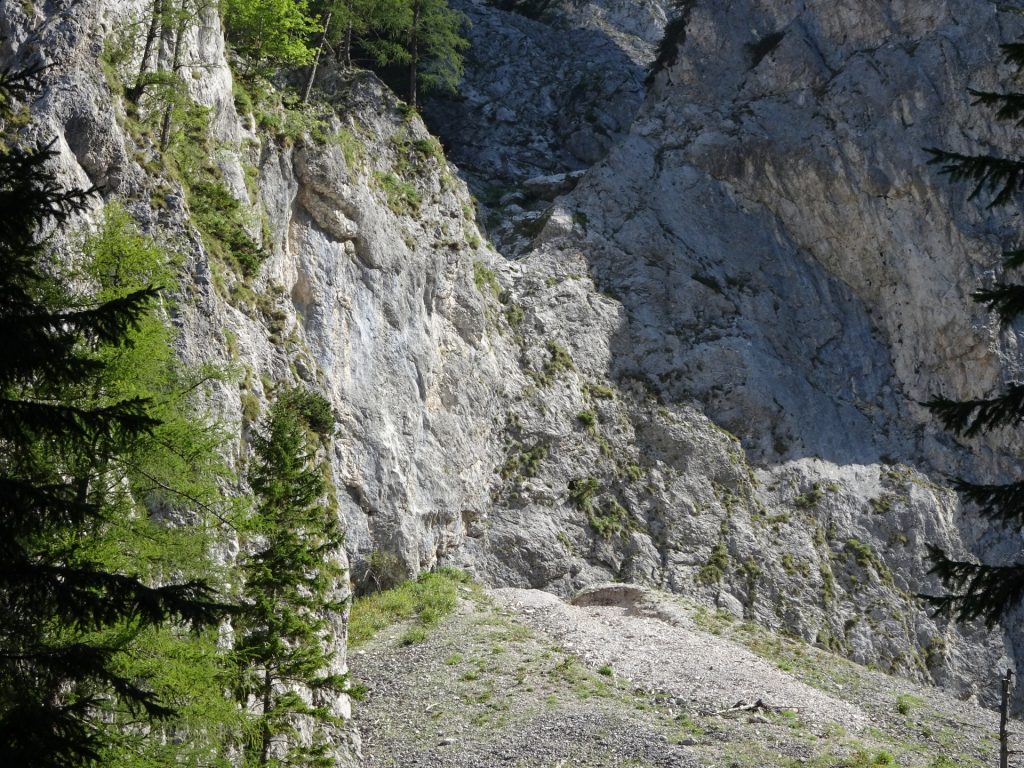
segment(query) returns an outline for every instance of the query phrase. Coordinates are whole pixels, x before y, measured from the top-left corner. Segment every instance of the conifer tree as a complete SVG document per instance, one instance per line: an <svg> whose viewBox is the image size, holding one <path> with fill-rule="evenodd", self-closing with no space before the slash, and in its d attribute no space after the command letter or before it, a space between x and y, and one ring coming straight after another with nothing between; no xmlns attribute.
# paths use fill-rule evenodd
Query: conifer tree
<svg viewBox="0 0 1024 768"><path fill-rule="evenodd" d="M163 288L159 305L151 305L129 337L131 344L103 349L103 388L109 398L144 397L150 401L149 413L160 421L149 434L139 436L107 471L121 480L112 484L107 504L115 512L92 534L91 555L109 569L134 570L150 582L164 581L171 574L223 584L227 576L211 562L210 553L217 533L235 512L223 496L222 484L232 476L221 455L228 436L204 410L201 395L205 381L220 376L217 370L188 368L174 355L175 329L166 315L176 307L173 290L179 283L181 258L139 231L129 213L116 203L107 204L99 227L88 231L79 248L83 257L77 279L93 283L99 301L148 286ZM193 632L170 624L138 630L128 622L96 633L95 640L122 635L129 638L113 661L124 676L145 680L162 703L175 710L174 715L140 729L132 712L120 702L108 701L102 714L117 733L102 755L101 763L122 768L157 768L161 766L202 766L225 765L229 745L238 741L245 719L227 690L230 684L228 656L218 645L218 627Z"/></svg>
<svg viewBox="0 0 1024 768"><path fill-rule="evenodd" d="M929 600L943 613L964 621L982 618L990 627L1024 598L1024 563L991 564L952 560L941 548L931 547L932 571L940 577L949 593ZM930 147L931 161L954 182L967 182L973 185L969 199L988 196L987 208L1017 204L1019 193L1024 190L1024 159L990 154L961 154ZM1019 426L1024 419L1024 383L1014 383L991 397L960 401L939 397L926 403L947 429L967 438L1006 426ZM1002 527L1021 529L1024 525L1024 480L1002 484L979 484L960 479L954 483L962 498L977 505L981 515ZM999 281L990 288L975 291L971 297L997 315L1004 327L1013 322L1024 310L1024 282ZM1002 92L971 91L975 104L995 108L995 118L1024 128L1024 93L1010 89ZM1024 66L1024 43L1018 42L1001 46L1004 60L1016 68L1015 76L1019 77ZM1003 266L1008 272L1024 266L1024 248L1014 248L1003 253Z"/></svg>
<svg viewBox="0 0 1024 768"><path fill-rule="evenodd" d="M407 99L414 107L417 103L420 89L455 91L463 74L463 56L470 43L460 34L469 22L465 15L451 8L446 0L321 0L319 7L333 13L334 40L344 62L349 63L353 45L357 44L380 67L399 65L406 68Z"/></svg>
<svg viewBox="0 0 1024 768"><path fill-rule="evenodd" d="M468 46L468 42L460 34L461 29L467 22L464 15L448 7L447 0L411 0L409 24L405 31L409 73L408 78L408 102L415 107L418 102L418 85L422 85L424 90L443 90L451 92L456 90L463 73L463 52Z"/></svg>
<svg viewBox="0 0 1024 768"><path fill-rule="evenodd" d="M332 705L343 692L344 678L332 673L331 614L341 614L346 604L336 598L342 573L335 561L342 542L335 506L326 502L328 488L308 430L333 431L333 413L323 397L300 390L291 390L276 401L254 440L255 462L250 481L257 500L253 523L257 549L242 565L245 582L242 595L244 606L237 620L235 654L239 669L239 695L255 712L259 733L246 755L247 766L334 766L330 753L337 724ZM304 719L311 726L309 739L299 739L296 724Z"/></svg>
<svg viewBox="0 0 1024 768"><path fill-rule="evenodd" d="M101 711L113 701L132 709L142 721L169 716L174 709L158 699L145 678L124 671L118 655L139 632L174 621L197 629L217 624L226 611L205 579L168 577L157 586L130 565L111 567L97 554L97 537L118 520L125 459L135 442L151 436L161 426L150 398L113 392L109 386L111 351L126 348L159 291L150 287L115 292L103 299L86 290L73 290L41 231L62 226L87 204L89 191L62 189L47 165L54 151L21 147L13 130L14 100L33 92L35 72L0 73L0 531L0 756L1 765L72 766L94 763L112 739L111 726Z"/></svg>

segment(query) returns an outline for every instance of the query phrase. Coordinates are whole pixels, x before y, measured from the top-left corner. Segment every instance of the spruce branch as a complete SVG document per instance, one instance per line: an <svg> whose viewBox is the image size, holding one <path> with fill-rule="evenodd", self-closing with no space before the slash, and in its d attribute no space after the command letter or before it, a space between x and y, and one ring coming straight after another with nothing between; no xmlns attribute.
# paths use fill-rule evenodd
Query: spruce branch
<svg viewBox="0 0 1024 768"><path fill-rule="evenodd" d="M951 593L941 596L921 595L934 609L934 614L965 622L981 619L991 629L1009 608L1019 603L1024 594L1024 564L997 566L953 560L939 547L928 545L928 557L932 564L929 574L936 575Z"/></svg>
<svg viewBox="0 0 1024 768"><path fill-rule="evenodd" d="M940 397L922 403L938 417L945 429L966 437L974 437L983 432L1005 426L1019 425L1024 419L1024 384L1013 384L1000 396L989 399L972 399L961 401Z"/></svg>
<svg viewBox="0 0 1024 768"><path fill-rule="evenodd" d="M992 193L992 198L986 207L990 208L1009 203L1014 195L1024 189L1024 161L996 157L988 155L968 155L932 148L925 149L933 157L928 161L928 165L939 165L941 174L949 176L954 183L963 181L972 182L974 186L968 198L974 200L984 192Z"/></svg>

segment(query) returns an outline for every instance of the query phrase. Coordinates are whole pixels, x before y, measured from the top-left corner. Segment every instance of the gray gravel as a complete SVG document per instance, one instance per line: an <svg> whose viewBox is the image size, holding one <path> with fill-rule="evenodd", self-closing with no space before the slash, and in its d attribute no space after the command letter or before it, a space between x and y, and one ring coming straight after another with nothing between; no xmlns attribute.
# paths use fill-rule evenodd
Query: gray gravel
<svg viewBox="0 0 1024 768"><path fill-rule="evenodd" d="M610 585L587 591L574 606L546 593L530 590L465 588L457 610L419 644L403 645L404 626L385 631L350 657L352 677L369 688L367 698L354 708L366 766L481 768L500 766L567 768L571 766L660 766L742 768L768 766L868 766L890 754L901 768L992 765L996 714L929 689L865 669L830 654L695 607L682 600L630 586ZM764 710L728 709L741 700L766 704Z"/></svg>

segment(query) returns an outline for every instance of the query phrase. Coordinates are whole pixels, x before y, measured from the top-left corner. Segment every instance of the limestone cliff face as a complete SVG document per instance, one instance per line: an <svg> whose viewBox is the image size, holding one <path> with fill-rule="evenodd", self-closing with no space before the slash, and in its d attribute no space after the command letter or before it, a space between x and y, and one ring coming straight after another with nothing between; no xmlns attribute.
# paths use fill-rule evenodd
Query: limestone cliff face
<svg viewBox="0 0 1024 768"><path fill-rule="evenodd" d="M449 172L438 144L375 77L365 73L331 79L321 114L329 139L290 142L256 128L253 116L238 113L217 9L211 5L187 31L181 56L191 97L209 110L210 158L222 183L237 200L269 257L254 278L244 278L206 251L181 181L162 168L156 138L132 129L121 94L112 92L100 63L103 50L144 18L148 5L110 0L88 0L68 6L0 2L5 66L48 65L42 91L31 105L33 138L56 144L60 176L70 186L102 185L103 201L122 200L147 232L186 255L186 274L174 321L180 328L180 355L190 363L212 363L236 375L212 391L209 412L240 437L231 459L241 471L249 460L248 435L278 388L303 382L327 394L340 417L329 464L346 530L348 579L337 587L339 602L350 593L350 585L403 578L433 567L462 537L462 510L484 508L497 453L491 444L494 381L501 381L502 337L488 330L499 318L475 283L497 256L483 246L464 184ZM345 672L345 615L333 616L335 673ZM327 703L347 717L350 704L344 699ZM123 65L129 78L138 58ZM339 761L348 749L339 742Z"/></svg>
<svg viewBox="0 0 1024 768"><path fill-rule="evenodd" d="M318 84L332 141L275 141L236 110L219 22L212 12L188 36L192 96L209 107L221 177L258 222L265 214L268 261L248 285L209 259L179 186L157 199L156 147L122 128L123 106L108 88L98 62L104 43L142 7L114 0L86 0L69 9L0 1L5 61L53 63L46 90L33 106L37 135L59 142L62 171L71 184L103 183L106 195L123 198L148 230L172 240L188 254L190 280L180 318L185 358L234 364L243 374L215 394L214 408L245 437L244 402L264 405L278 384L305 380L328 395L342 418L330 463L346 525L350 576L358 588L452 562L495 584L533 586L567 594L595 581L618 577L681 592L884 668L948 685L966 696L987 691L993 670L1013 659L1014 647L976 627L960 628L929 618L913 594L939 588L926 574L925 542L961 553L979 542L936 470L995 472L1005 463L999 445L956 446L915 402L937 391L958 396L980 393L1015 372L1013 337L999 336L968 298L998 249L1003 227L922 166L924 145L968 148L976 136L1006 141L967 101L966 89L995 83L994 46L1017 31L989 5L975 2L698 2L676 60L644 95L641 83L666 7L658 2L499 3L543 7L532 19L481 3L468 3L476 49L463 101L434 102L424 110L477 188L496 186L485 223L511 245L507 260L484 246L465 185L437 155L426 131L372 76L329 74ZM591 41L600 32L601 46L560 47L562 59L536 54L565 90L522 79L522 51L553 51L566 34ZM528 176L587 170L573 193L577 176L530 181Z"/></svg>

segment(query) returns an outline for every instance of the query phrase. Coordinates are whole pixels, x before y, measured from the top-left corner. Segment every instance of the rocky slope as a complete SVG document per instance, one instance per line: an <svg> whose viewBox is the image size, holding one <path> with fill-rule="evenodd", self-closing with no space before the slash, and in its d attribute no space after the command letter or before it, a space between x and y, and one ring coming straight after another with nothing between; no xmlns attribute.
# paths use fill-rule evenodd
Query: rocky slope
<svg viewBox="0 0 1024 768"><path fill-rule="evenodd" d="M995 759L995 713L942 695L939 691L865 669L795 641L775 638L757 627L680 600L643 592L627 584L589 589L570 605L537 590L500 589L488 593L465 586L457 610L419 642L408 643L409 625L394 624L355 651L352 668L366 692L354 719L364 737L364 759L369 766L689 766L828 766L941 768L991 765Z"/></svg>
<svg viewBox="0 0 1024 768"><path fill-rule="evenodd" d="M209 11L187 39L191 96L209 108L219 177L261 226L270 257L254 280L243 280L206 252L179 180L161 178L153 138L134 134L100 67L100 54L142 9L132 2L85 0L71 7L0 2L4 62L50 62L47 88L33 106L37 135L57 139L69 183L104 183L106 196L123 198L149 231L172 240L189 254L190 286L181 322L184 357L237 365L241 379L215 393L215 408L244 435L253 416L281 382L305 380L327 392L342 418L330 466L345 519L352 579L357 589L382 584L446 563L459 564L495 585L540 587L563 595L613 577L685 594L884 669L949 686L957 695L989 697L996 671L1014 659L1012 641L930 618L914 594L939 588L926 574L925 542L960 552L986 544L938 479L940 470L998 473L1007 452L997 442L958 447L914 403L937 389L956 396L978 393L1016 371L1013 335L999 336L968 298L1009 225L969 206L921 163L925 144L966 148L978 134L997 144L1008 139L968 106L965 88L993 84L995 43L1013 38L1018 23L977 2L835 2L698 2L676 60L643 96L640 86L665 8L659 3L546 3L534 19L467 2L476 47L462 100L424 110L477 188L497 187L489 225L516 249L505 259L484 245L465 185L440 158L425 128L370 76L329 74L318 84L329 141L283 141L236 110L218 19ZM577 178L527 183L534 174L587 169L575 191L550 202ZM579 46L554 46L569 35Z"/></svg>

